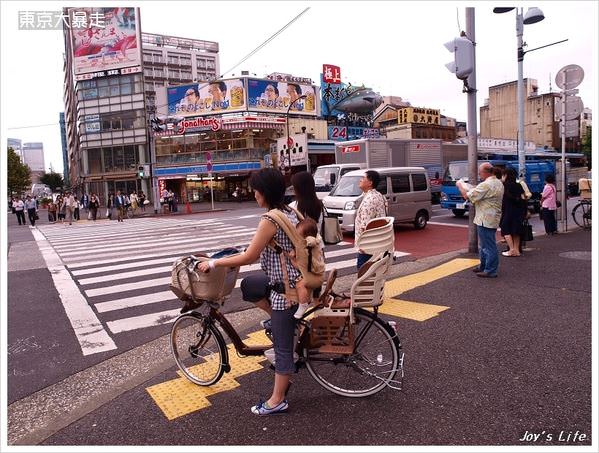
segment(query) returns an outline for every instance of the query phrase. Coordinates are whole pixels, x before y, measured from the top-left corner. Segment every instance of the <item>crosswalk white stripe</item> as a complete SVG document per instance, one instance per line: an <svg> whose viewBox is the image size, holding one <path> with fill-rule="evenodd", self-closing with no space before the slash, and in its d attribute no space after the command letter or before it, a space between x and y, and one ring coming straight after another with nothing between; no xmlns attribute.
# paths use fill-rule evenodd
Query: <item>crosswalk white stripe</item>
<svg viewBox="0 0 599 453"><path fill-rule="evenodd" d="M464 228L469 228L469 225L465 224L465 225L460 224L456 224L440 222L429 221L428 224L431 225L435 225L446 226Z"/></svg>
<svg viewBox="0 0 599 453"><path fill-rule="evenodd" d="M48 226L41 226L40 229L49 240L56 241L66 241L74 239L84 239L91 236L98 237L108 237L112 236L116 233L123 233L124 226L128 229L123 234L132 234L138 232L153 232L159 230L168 230L178 228L191 228L201 226L209 227L213 225L224 224L215 220L214 221L198 223L179 223L168 225L164 225L157 222L149 225L145 222L143 225L117 224L111 227L98 225L99 226L89 227L76 232L70 228L66 229L62 227L60 233L49 229Z"/></svg>
<svg viewBox="0 0 599 453"><path fill-rule="evenodd" d="M174 256L173 261L176 259L176 255L182 256L186 254L195 253L199 252L198 247L194 247L191 251L188 245L182 245L180 246L174 246L166 251L161 251L157 253L150 253L141 255L129 256L131 255L122 256L118 254L102 260L98 260L97 257L91 257L86 260L81 260L81 258L63 259L67 264L68 270L89 266L93 264L98 265L128 261L135 259L143 259L169 256ZM207 253L215 252L223 247L214 247L219 244L222 245L222 242L218 242L214 243L204 243L202 252ZM248 246L248 241L238 241L226 246L239 248ZM105 253L101 256L107 256Z"/></svg>
<svg viewBox="0 0 599 453"><path fill-rule="evenodd" d="M172 258L166 258L168 259L154 260L159 263L170 262L171 266L163 266L121 273L115 273L96 277L86 278L79 280L79 284L83 286L93 284L130 278L161 273L165 273L171 271L172 263L176 260ZM97 272L119 270L134 266L142 266L144 262L129 263L125 265L111 266L95 269L91 269L92 272ZM356 253L352 248L332 251L326 253L327 259L343 256ZM240 270L241 273L247 272L251 272L262 269L260 263L254 263L254 264L242 266ZM400 252L396 252L396 256L403 256ZM151 264L151 261L146 262Z"/></svg>
<svg viewBox="0 0 599 453"><path fill-rule="evenodd" d="M177 299L173 292L169 290L155 293L108 301L95 304L96 310L100 313L145 305L159 302L163 302Z"/></svg>
<svg viewBox="0 0 599 453"><path fill-rule="evenodd" d="M172 268L172 264L168 266L156 267L152 268L121 273L107 275L79 280L79 284L83 286L111 281L115 281L120 280L148 275L170 272Z"/></svg>
<svg viewBox="0 0 599 453"><path fill-rule="evenodd" d="M125 239L134 239L138 237L148 237L160 235L161 236L167 236L174 233L197 230L202 231L209 231L214 228L218 228L224 225L223 223L214 223L214 224L198 226L182 226L178 225L167 228L133 229L129 229L125 231L122 229L114 230L109 232L99 231L88 231L86 235L80 236L69 236L58 238L54 238L50 237L50 241L56 245L73 244L84 242L93 238L94 242L99 240L120 238Z"/></svg>
<svg viewBox="0 0 599 453"><path fill-rule="evenodd" d="M228 232L230 234L213 236L208 238L192 239L186 240L185 245L197 247L205 243L214 243L214 240L218 239L231 238L232 236L241 237L253 236L256 230L250 230L244 228ZM124 254L122 252L130 251L135 249L144 248L144 244L126 245L116 247L111 243L109 243L104 245L104 250L97 250L99 251L108 253L102 253L102 255L111 254L119 256ZM72 259L72 257L84 255L89 255L89 251L83 250L82 251L68 252L61 253L61 256L67 259ZM163 240L163 247L153 247L154 250L166 250L174 244ZM106 250L107 247L111 250Z"/></svg>
<svg viewBox="0 0 599 453"><path fill-rule="evenodd" d="M105 330L92 309L82 295L50 244L38 230L34 228L31 231L36 241L52 277L53 281L62 303L66 315L70 322L81 348L83 356L116 349L115 343Z"/></svg>
<svg viewBox="0 0 599 453"><path fill-rule="evenodd" d="M104 295L112 294L144 288L167 285L171 282L171 277L163 277L165 278L160 278L124 284L85 290L85 294L89 297L94 297Z"/></svg>
<svg viewBox="0 0 599 453"><path fill-rule="evenodd" d="M180 313L180 308L166 311L138 316L111 321L106 323L112 333L117 333L135 330L147 327L160 325L173 322Z"/></svg>
<svg viewBox="0 0 599 453"><path fill-rule="evenodd" d="M137 261L129 263L117 265L100 267L96 267L88 269L76 270L71 270L71 273L76 276L83 276L93 274L99 274L99 273L116 271L124 269L128 269L132 267L140 267L158 264L171 263L177 258L170 257L164 258L151 260L141 261Z"/></svg>
<svg viewBox="0 0 599 453"><path fill-rule="evenodd" d="M200 231L194 230L178 233L174 233L167 235L142 236L138 235L130 238L124 238L116 236L109 239L108 244L113 247L118 247L123 244L136 245L140 247L163 243L165 240L172 241L190 236L195 237L208 233L207 231ZM107 242L94 239L93 237L93 242L70 244L65 244L58 246L53 244L55 249L61 251L77 251L84 250L92 252L99 249L105 249ZM239 227L227 227L225 228L219 228L218 232L229 232L234 233L242 231ZM249 228L248 231L254 231Z"/></svg>

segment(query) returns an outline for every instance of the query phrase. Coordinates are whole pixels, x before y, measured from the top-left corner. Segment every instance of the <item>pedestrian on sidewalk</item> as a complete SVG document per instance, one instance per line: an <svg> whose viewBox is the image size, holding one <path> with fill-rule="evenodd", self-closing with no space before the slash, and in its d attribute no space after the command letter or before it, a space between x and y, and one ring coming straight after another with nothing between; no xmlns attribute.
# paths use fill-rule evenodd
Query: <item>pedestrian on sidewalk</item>
<svg viewBox="0 0 599 453"><path fill-rule="evenodd" d="M57 215L57 206L55 202L51 201L48 206L48 219L50 223L56 223Z"/></svg>
<svg viewBox="0 0 599 453"><path fill-rule="evenodd" d="M124 208L125 210L126 202L125 197L122 195L120 191L117 191L117 195L114 199L114 206L116 207L117 211L117 221L119 222L123 222Z"/></svg>
<svg viewBox="0 0 599 453"><path fill-rule="evenodd" d="M83 195L81 198L81 202L82 208L86 210L88 213L89 215L89 202L90 198L86 192L85 191Z"/></svg>
<svg viewBox="0 0 599 453"><path fill-rule="evenodd" d="M26 200L24 204L25 206L25 210L27 210L29 221L31 225L31 226L35 226L35 222L38 218L37 213L37 203L35 199L34 199L29 195L27 195Z"/></svg>
<svg viewBox="0 0 599 453"><path fill-rule="evenodd" d="M26 222L24 213L25 205L23 201L20 197L16 197L15 201L14 201L12 206L16 215L18 222L19 225L26 225Z"/></svg>
<svg viewBox="0 0 599 453"><path fill-rule="evenodd" d="M145 206L146 196L144 192L142 191L141 191L138 196L139 204L140 207L142 212L145 212Z"/></svg>
<svg viewBox="0 0 599 453"><path fill-rule="evenodd" d="M470 201L475 206L475 215L474 222L477 226L479 249L480 264L475 270L478 276L484 278L497 278L499 259L496 238L496 232L500 222L504 189L503 183L494 176L493 167L488 161L479 166L479 178L483 181L474 188L470 188L460 179L456 184L463 198Z"/></svg>
<svg viewBox="0 0 599 453"><path fill-rule="evenodd" d="M557 190L555 184L555 178L552 174L548 174L545 178L545 185L541 197L542 219L544 223L545 231L547 235L553 235L557 234L557 222L556 218L557 204Z"/></svg>
<svg viewBox="0 0 599 453"><path fill-rule="evenodd" d="M66 205L64 197L60 196L57 199L57 204L58 220L63 224L66 216Z"/></svg>
<svg viewBox="0 0 599 453"><path fill-rule="evenodd" d="M66 220L68 220L70 226L71 224L72 226L73 217L76 205L77 205L75 198L71 192L67 192L66 195L64 202L65 204Z"/></svg>
<svg viewBox="0 0 599 453"><path fill-rule="evenodd" d="M92 193L88 204L91 216L92 221L96 221L97 217L97 212L99 208L99 200L95 193Z"/></svg>
<svg viewBox="0 0 599 453"><path fill-rule="evenodd" d="M359 182L359 188L364 192L364 197L357 210L355 220L355 243L357 244L359 238L365 230L368 224L372 219L386 216L387 208L385 197L376 189L380 181L380 177L379 173L373 170L368 170ZM363 252L363 250L358 250L357 261L357 270L373 256Z"/></svg>
<svg viewBox="0 0 599 453"><path fill-rule="evenodd" d="M74 220L79 221L80 219L80 209L84 208L83 207L81 203L79 201L77 196L74 196L74 207L73 216Z"/></svg>
<svg viewBox="0 0 599 453"><path fill-rule="evenodd" d="M107 203L107 207L106 216L109 220L112 220L113 215L114 201L114 197L112 193L110 193L108 197Z"/></svg>
<svg viewBox="0 0 599 453"><path fill-rule="evenodd" d="M502 202L502 208L500 224L501 234L505 238L509 248L508 251L502 252L502 255L508 257L516 257L521 256L520 249L520 240L522 227L525 217L527 200L526 202L525 198L523 186L516 181L516 171L512 168L505 168L503 171L502 181L504 186L504 192Z"/></svg>

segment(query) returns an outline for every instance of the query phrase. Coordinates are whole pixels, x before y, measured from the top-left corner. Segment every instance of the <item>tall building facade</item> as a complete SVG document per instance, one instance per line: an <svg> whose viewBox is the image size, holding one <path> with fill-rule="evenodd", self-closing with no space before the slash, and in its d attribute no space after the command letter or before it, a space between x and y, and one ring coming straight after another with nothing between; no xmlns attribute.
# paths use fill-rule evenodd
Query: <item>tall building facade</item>
<svg viewBox="0 0 599 453"><path fill-rule="evenodd" d="M12 148L15 153L20 157L20 158L22 162L22 140L19 139L9 138L7 140L7 146L8 148Z"/></svg>
<svg viewBox="0 0 599 453"><path fill-rule="evenodd" d="M559 120L557 103L561 102L559 93L551 93L539 94L537 81L533 79L524 79L525 100L524 105L524 142L534 142L538 148L561 149L561 139L559 133ZM489 87L489 96L484 106L480 107L480 137L485 138L518 140L518 125L517 81L511 82ZM568 151L579 149L580 143L580 137L576 137L567 139L567 147Z"/></svg>
<svg viewBox="0 0 599 453"><path fill-rule="evenodd" d="M39 142L32 142L28 143L23 143L22 151L23 159L23 163L29 166L30 170L36 172L41 172L45 171L45 165L44 150L43 143Z"/></svg>
<svg viewBox="0 0 599 453"><path fill-rule="evenodd" d="M70 187L69 166L68 155L67 136L65 118L64 112L60 112L59 117L59 121L61 133L61 142L63 161L63 180L66 187Z"/></svg>
<svg viewBox="0 0 599 453"><path fill-rule="evenodd" d="M64 84L66 152L70 185L78 193L97 193L104 205L109 195L119 191L127 193L144 191L151 200L154 193L150 176L146 171L140 176L139 166L152 163L151 140L149 125L150 117L156 113L155 89L171 83L191 82L196 78L216 77L218 70L218 43L141 33L139 8L75 8L64 10L66 15L76 11L85 11L90 22L89 27L81 32L64 26L65 53L64 58L65 79ZM103 15L105 27L98 27L91 24L92 13Z"/></svg>

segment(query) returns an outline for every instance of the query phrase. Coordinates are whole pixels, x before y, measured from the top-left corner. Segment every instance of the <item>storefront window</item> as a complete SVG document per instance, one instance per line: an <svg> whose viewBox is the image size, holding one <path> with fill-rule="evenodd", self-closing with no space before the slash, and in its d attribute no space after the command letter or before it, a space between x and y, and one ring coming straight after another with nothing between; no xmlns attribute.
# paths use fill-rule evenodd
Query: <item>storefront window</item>
<svg viewBox="0 0 599 453"><path fill-rule="evenodd" d="M89 173L92 174L102 173L102 169L101 148L97 148L93 149L88 149L88 157Z"/></svg>
<svg viewBox="0 0 599 453"><path fill-rule="evenodd" d="M103 150L104 158L105 173L106 172L111 172L115 171L114 164L112 149L113 148L107 148Z"/></svg>

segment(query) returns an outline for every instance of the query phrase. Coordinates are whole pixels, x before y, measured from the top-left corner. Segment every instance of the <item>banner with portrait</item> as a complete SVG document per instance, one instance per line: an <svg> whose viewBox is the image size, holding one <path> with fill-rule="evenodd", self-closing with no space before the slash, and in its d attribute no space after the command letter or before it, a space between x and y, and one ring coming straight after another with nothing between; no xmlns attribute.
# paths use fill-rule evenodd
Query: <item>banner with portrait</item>
<svg viewBox="0 0 599 453"><path fill-rule="evenodd" d="M317 88L311 85L292 82L268 80L266 79L248 79L248 110L255 111L277 113L287 113L288 108L291 106L290 112L294 114L300 114L313 116L317 116L318 112L318 107Z"/></svg>
<svg viewBox="0 0 599 453"><path fill-rule="evenodd" d="M188 116L197 116L221 113L232 113L246 110L244 79L231 79L227 80L222 80L171 87L167 88L168 115L187 117Z"/></svg>
<svg viewBox="0 0 599 453"><path fill-rule="evenodd" d="M79 27L71 26L70 30L73 64L75 75L116 69L141 65L141 46L138 8L69 8L69 15L73 24L77 23Z"/></svg>

